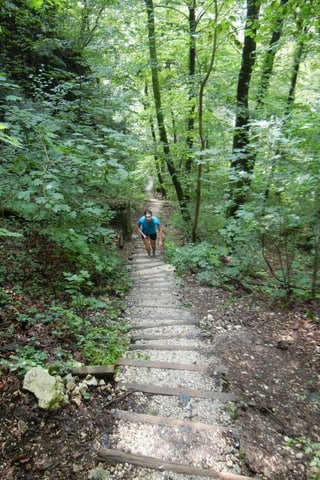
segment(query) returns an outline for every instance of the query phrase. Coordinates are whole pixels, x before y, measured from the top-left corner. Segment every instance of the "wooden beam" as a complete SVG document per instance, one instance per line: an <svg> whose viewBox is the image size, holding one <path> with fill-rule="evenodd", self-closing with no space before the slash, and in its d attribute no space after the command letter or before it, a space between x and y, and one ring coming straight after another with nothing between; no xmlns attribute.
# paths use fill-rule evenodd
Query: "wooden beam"
<svg viewBox="0 0 320 480"><path fill-rule="evenodd" d="M189 363L185 363L167 362L147 360L133 359L121 359L116 362L117 365L126 366L142 367L146 368L167 369L189 371L193 371L204 372L207 370L213 371L219 373L226 373L225 367L221 366L213 366L212 364L204 365Z"/></svg>
<svg viewBox="0 0 320 480"><path fill-rule="evenodd" d="M142 308L151 309L154 311L155 309L176 310L182 311L183 309L178 307L180 307L180 306L179 302L173 305L162 305L151 303L144 304L143 302L140 303L140 302L135 305L136 308Z"/></svg>
<svg viewBox="0 0 320 480"><path fill-rule="evenodd" d="M171 339L175 337L173 336L180 338L187 338L195 340L193 339L201 338L199 334L197 333L176 333L174 336L173 333L168 333L166 334L152 334L146 335L148 334L132 335L130 338L131 342L134 343L137 341L144 340L152 340Z"/></svg>
<svg viewBox="0 0 320 480"><path fill-rule="evenodd" d="M207 370L212 370L217 373L225 373L226 371L225 367L221 366L204 365L183 363L168 362L134 359L120 359L116 361L115 365L86 366L72 367L70 370L71 374L83 377L90 374L98 378L104 378L113 379L116 366L129 366L147 368L166 369L188 371L204 372Z"/></svg>
<svg viewBox="0 0 320 480"><path fill-rule="evenodd" d="M91 375L96 377L99 378L104 378L113 379L114 373L114 368L116 368L112 365L101 365L99 366L86 366L74 367L70 370L72 375L83 376Z"/></svg>
<svg viewBox="0 0 320 480"><path fill-rule="evenodd" d="M143 414L139 414L122 410L113 410L112 413L115 419L121 419L129 421L135 423L144 423L162 426L180 426L195 431L204 430L208 431L227 430L228 428L221 425L216 425L208 424L203 422L178 419L178 418L167 417L152 415Z"/></svg>
<svg viewBox="0 0 320 480"><path fill-rule="evenodd" d="M169 388L165 386L160 386L151 384L126 383L119 381L119 388L125 390L130 390L157 395L178 396L182 394L186 394L193 398L218 399L224 401L235 401L236 399L234 394L225 392L221 392L211 391L196 389L191 389L187 387L183 387L178 388L174 387Z"/></svg>
<svg viewBox="0 0 320 480"><path fill-rule="evenodd" d="M209 469L203 469L203 468L164 460L153 457L128 453L113 449L101 448L98 452L98 456L103 460L113 464L124 463L129 463L136 466L144 468L148 468L159 471L169 471L181 474L192 475L213 478L220 480L252 480L252 477L244 476L228 472L220 472Z"/></svg>
<svg viewBox="0 0 320 480"><path fill-rule="evenodd" d="M194 319L177 319L167 320L163 321L157 317L153 319L154 323L137 324L129 325L128 328L130 330L135 330L153 328L169 326L182 325L194 325L198 326L199 325L199 321ZM127 319L138 317L136 316L141 316L141 314L136 314L138 315L130 316L126 316Z"/></svg>
<svg viewBox="0 0 320 480"><path fill-rule="evenodd" d="M178 351L199 351L199 347L197 346L185 345L169 345L147 344L134 344L129 346L129 351L136 350L168 350L173 351L171 350Z"/></svg>

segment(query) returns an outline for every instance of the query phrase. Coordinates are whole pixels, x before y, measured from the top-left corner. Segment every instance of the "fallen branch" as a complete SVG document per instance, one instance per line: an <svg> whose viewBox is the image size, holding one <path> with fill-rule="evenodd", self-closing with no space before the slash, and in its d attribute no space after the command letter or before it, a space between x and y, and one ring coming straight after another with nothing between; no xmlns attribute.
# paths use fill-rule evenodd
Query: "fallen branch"
<svg viewBox="0 0 320 480"><path fill-rule="evenodd" d="M129 390L122 394L116 397L115 397L111 400L102 406L101 409L104 409L108 407L114 403L118 402L122 400L128 396L135 392L135 390L131 389L133 390Z"/></svg>

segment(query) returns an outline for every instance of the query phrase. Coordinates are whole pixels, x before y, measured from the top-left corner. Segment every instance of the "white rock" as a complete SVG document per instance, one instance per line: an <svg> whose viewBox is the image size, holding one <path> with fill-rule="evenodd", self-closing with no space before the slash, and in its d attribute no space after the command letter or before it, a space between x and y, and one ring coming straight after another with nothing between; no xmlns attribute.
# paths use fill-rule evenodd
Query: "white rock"
<svg viewBox="0 0 320 480"><path fill-rule="evenodd" d="M34 367L26 373L23 383L23 388L34 393L38 400L39 407L40 407L46 410L54 410L60 407L69 401L65 393L63 384L54 377L49 374L48 371L41 367Z"/></svg>

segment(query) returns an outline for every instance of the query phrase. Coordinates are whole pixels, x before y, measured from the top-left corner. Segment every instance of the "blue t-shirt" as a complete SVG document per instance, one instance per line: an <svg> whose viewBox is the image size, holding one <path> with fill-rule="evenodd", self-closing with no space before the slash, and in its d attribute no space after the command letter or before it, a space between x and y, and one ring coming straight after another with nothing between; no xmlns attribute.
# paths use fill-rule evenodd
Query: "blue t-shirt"
<svg viewBox="0 0 320 480"><path fill-rule="evenodd" d="M157 226L160 226L160 221L156 216L152 216L151 221L149 222L148 223L143 215L137 222L137 224L142 232L146 235L154 234L157 233Z"/></svg>

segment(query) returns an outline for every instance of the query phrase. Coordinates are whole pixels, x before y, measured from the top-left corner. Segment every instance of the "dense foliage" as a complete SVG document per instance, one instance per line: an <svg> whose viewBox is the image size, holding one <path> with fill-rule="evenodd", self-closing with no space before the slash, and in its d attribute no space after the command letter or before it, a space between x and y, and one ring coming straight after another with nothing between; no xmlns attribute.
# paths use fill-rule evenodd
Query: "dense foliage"
<svg viewBox="0 0 320 480"><path fill-rule="evenodd" d="M0 75L2 160L0 165L1 177L1 265L0 274L2 287L1 300L4 310L2 321L9 326L13 318L31 335L34 325L46 325L47 333L57 337L56 350L50 359L45 359L35 353L41 346L30 346L30 340L12 357L20 360L17 365L23 370L26 365L21 359L25 357L37 363L46 361L52 364L77 360L83 360L89 363L113 362L126 346L119 339L119 332L124 326L117 319L123 308L121 297L129 285L123 261L114 247L117 243L117 234L111 224L116 212L114 198L129 206L130 174L133 167L132 158L137 147L136 139L128 134L125 117L120 108L121 98L101 77L101 72L91 63L92 54L85 49L89 44L89 38L83 39L84 31L94 33L94 26L105 9L93 7L87 25L84 18L74 16L75 12L52 2L6 2L1 8L1 71ZM8 343L15 332L10 330L3 333ZM72 36L65 36L72 25Z"/></svg>

